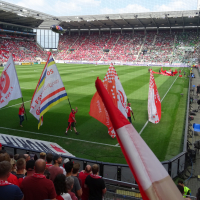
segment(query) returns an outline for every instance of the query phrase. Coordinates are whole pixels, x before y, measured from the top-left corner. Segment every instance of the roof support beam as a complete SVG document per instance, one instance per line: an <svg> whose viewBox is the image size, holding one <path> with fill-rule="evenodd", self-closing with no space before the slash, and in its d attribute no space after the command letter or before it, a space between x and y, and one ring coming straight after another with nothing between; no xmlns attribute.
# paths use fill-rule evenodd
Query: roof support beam
<svg viewBox="0 0 200 200"><path fill-rule="evenodd" d="M166 18L168 23L171 29L171 24L166 14L165 17Z"/></svg>
<svg viewBox="0 0 200 200"><path fill-rule="evenodd" d="M134 27L128 22L120 15L120 17L124 20L122 21L127 22L125 23L129 25L128 26L134 29Z"/></svg>
<svg viewBox="0 0 200 200"><path fill-rule="evenodd" d="M123 28L120 26L115 22L108 17L106 17L107 19L113 23L120 28Z"/></svg>
<svg viewBox="0 0 200 200"><path fill-rule="evenodd" d="M137 17L137 15L134 16L141 25L145 28L146 27Z"/></svg>
<svg viewBox="0 0 200 200"><path fill-rule="evenodd" d="M100 21L94 17L93 16L94 19L107 28L111 28L109 27L105 24Z"/></svg>
<svg viewBox="0 0 200 200"><path fill-rule="evenodd" d="M156 23L154 19L153 19L151 15L150 16L151 18L156 27L159 28L159 27Z"/></svg>
<svg viewBox="0 0 200 200"><path fill-rule="evenodd" d="M182 15L183 27L185 26L183 14Z"/></svg>

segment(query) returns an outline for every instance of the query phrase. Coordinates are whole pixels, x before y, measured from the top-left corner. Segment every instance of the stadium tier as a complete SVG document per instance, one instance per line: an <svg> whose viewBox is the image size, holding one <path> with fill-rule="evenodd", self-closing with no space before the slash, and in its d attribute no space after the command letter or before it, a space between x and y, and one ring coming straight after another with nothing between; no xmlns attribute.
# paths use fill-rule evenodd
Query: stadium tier
<svg viewBox="0 0 200 200"><path fill-rule="evenodd" d="M183 32L177 31L169 34L169 31L161 31L158 33L154 31L148 32L145 35L144 32L136 32L133 34L130 32L125 32L121 34L120 32L110 33L107 32L100 34L94 32L90 35L88 34L78 35L78 33L71 35L65 34L60 36L58 47L58 51L53 54L56 60L75 61L86 61L123 62L153 63L157 62L162 63L191 63L196 61L198 57L199 47L199 35L197 31L191 30ZM45 61L47 58L47 54L33 39L22 35L14 36L7 34L0 34L1 47L1 51L6 51L0 54L0 62L7 62L6 52L12 53L14 61L23 62Z"/></svg>
<svg viewBox="0 0 200 200"><path fill-rule="evenodd" d="M99 34L83 35L79 36L78 34L70 36L65 34L60 37L58 48L58 52L54 54L56 60L88 61L106 61L141 62L154 62L171 63L173 62L178 63L189 62L193 61L197 58L198 54L198 46L199 42L198 40L199 36L196 31L176 32L169 33L169 31L163 31L158 33L156 32L149 32L145 34L142 32L137 32L133 34L129 32L125 33L104 33L100 35Z"/></svg>

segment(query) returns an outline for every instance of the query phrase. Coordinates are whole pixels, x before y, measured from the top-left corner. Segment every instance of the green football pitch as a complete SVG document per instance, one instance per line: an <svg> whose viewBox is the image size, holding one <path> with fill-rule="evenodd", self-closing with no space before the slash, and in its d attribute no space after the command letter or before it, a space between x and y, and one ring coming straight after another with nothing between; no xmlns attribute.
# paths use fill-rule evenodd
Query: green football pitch
<svg viewBox="0 0 200 200"><path fill-rule="evenodd" d="M58 144L77 157L115 163L126 163L116 138L112 138L108 135L107 128L98 121L89 115L90 103L93 96L96 91L95 86L95 81L98 76L102 81L109 67L108 65L99 65L57 64L57 66L72 106L73 108L78 107L78 112L76 115L77 122L76 127L80 134L76 135L72 130L66 137L65 132L67 125L68 117L70 113L70 107L67 100L63 101L49 110L44 116L44 122L42 127L38 131L37 124L37 120L29 113L30 107L30 102L36 86L42 72L44 65L22 66L16 66L18 76L27 113L28 120L23 122L23 129L19 125L18 111L22 99L13 100L5 107L0 110L0 133L54 142ZM148 119L148 114L147 110L149 81L150 75L147 67L140 66L115 66L118 75L135 115L135 122L133 119L133 125L141 136L153 151L160 161L168 160L182 151L186 107L186 103L188 88L188 78L181 78L177 76L171 77L155 74L154 75L160 97L162 100L162 112L161 121L157 124L148 123L144 130L143 128ZM161 67L153 67L153 70L158 72ZM0 68L0 74L4 69ZM163 68L168 70L170 68ZM181 68L175 68L178 70Z"/></svg>

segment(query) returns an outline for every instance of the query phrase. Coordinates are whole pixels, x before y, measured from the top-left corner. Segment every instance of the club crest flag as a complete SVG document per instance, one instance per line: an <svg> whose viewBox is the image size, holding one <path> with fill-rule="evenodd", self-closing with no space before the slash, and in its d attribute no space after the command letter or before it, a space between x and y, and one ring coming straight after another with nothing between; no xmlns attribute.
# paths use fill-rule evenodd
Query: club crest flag
<svg viewBox="0 0 200 200"><path fill-rule="evenodd" d="M38 130L41 125L42 125L43 121L43 115L52 107L62 101L68 98L62 81L54 60L51 54L52 53L50 53L47 61L40 78L31 101L31 106L30 113L32 113L39 122L38 125Z"/></svg>
<svg viewBox="0 0 200 200"><path fill-rule="evenodd" d="M150 78L149 86L148 103L148 113L149 121L153 123L159 123L159 122L161 118L161 103L160 98L155 81L152 70L151 69Z"/></svg>
<svg viewBox="0 0 200 200"><path fill-rule="evenodd" d="M1 108L5 106L9 103L9 101L23 97L22 96L22 95L18 79L15 67L12 56L10 56L6 65L5 66L0 78L0 108Z"/></svg>
<svg viewBox="0 0 200 200"><path fill-rule="evenodd" d="M96 79L96 87L99 94L105 106L115 131L117 139L120 145L122 151L124 155L132 173L139 187L143 200L184 200L180 192L175 184L165 169L157 158L129 121L124 116L116 106L113 101L112 97L111 97L106 89L100 79Z"/></svg>
<svg viewBox="0 0 200 200"><path fill-rule="evenodd" d="M117 106L124 116L127 118L126 108L127 98L125 93L118 76L114 67L112 63L111 64L104 78L103 83L104 86L107 90L109 94L112 98L114 105ZM99 92L96 92L93 97L91 101L89 114L96 119L108 127L108 131L109 135L113 138L117 135L116 134L113 127L106 109L98 93Z"/></svg>

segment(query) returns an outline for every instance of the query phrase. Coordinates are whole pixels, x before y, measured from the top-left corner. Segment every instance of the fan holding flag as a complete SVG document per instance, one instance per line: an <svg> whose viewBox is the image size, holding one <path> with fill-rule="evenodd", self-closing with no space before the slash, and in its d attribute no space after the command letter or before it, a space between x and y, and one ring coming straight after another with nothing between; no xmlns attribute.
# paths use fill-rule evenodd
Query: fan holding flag
<svg viewBox="0 0 200 200"><path fill-rule="evenodd" d="M126 108L127 116L127 117L130 123L132 123L131 117L131 113L134 117L134 114L132 110L131 105L129 102Z"/></svg>
<svg viewBox="0 0 200 200"><path fill-rule="evenodd" d="M69 116L68 122L68 126L65 133L67 135L68 130L70 129L71 131L71 125L73 127L76 134L77 134L78 136L79 132L78 133L75 126L76 120L75 119L75 115L78 111L78 109L76 106L76 111L73 109L71 109L72 111Z"/></svg>

